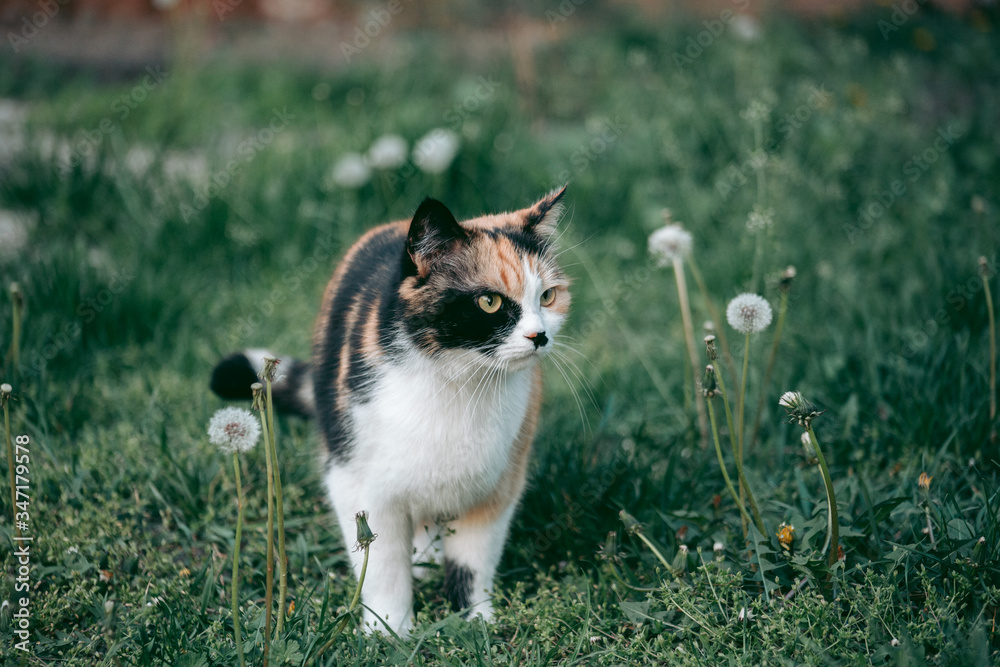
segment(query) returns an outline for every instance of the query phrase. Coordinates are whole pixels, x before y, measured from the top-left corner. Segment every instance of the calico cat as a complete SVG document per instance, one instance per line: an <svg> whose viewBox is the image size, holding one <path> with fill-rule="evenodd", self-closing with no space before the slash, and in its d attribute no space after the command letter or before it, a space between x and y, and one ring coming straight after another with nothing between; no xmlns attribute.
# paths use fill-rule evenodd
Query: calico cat
<svg viewBox="0 0 1000 667"><path fill-rule="evenodd" d="M277 409L316 418L326 443L324 482L346 542L355 534L355 513L367 509L371 528L379 537L372 543L363 594L367 630L381 629L382 624L405 636L412 624L412 576L422 571L413 563L439 561L443 549L446 594L454 608L492 618L490 594L510 522L521 495L541 401L542 375L539 361L550 351L570 305L569 281L557 263L553 247L556 224L562 210L563 187L523 210L458 221L441 201L425 199L411 220L375 227L350 248L326 288L315 329L312 363L283 359L273 394ZM223 398L248 398L266 350L250 350L225 358L213 371L212 389ZM360 571L362 554L351 552L356 576Z"/></svg>

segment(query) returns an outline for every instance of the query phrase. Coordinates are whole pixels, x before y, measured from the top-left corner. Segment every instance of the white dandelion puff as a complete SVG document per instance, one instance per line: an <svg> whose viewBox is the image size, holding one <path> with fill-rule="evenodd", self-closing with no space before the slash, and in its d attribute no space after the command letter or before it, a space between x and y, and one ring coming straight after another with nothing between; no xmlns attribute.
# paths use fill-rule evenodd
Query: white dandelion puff
<svg viewBox="0 0 1000 667"><path fill-rule="evenodd" d="M330 176L331 180L338 186L348 189L358 189L367 183L371 176L371 169L364 156L358 153L348 153L340 157L333 167Z"/></svg>
<svg viewBox="0 0 1000 667"><path fill-rule="evenodd" d="M261 425L248 410L234 407L229 407L218 410L209 421L208 432L210 442L218 446L223 453L246 452L252 449L256 445L261 433Z"/></svg>
<svg viewBox="0 0 1000 667"><path fill-rule="evenodd" d="M770 323L772 319L772 309L766 300L761 296L750 293L743 293L731 300L726 311L727 320L732 327L742 333L757 333L765 329Z"/></svg>
<svg viewBox="0 0 1000 667"><path fill-rule="evenodd" d="M367 162L374 169L395 169L405 164L408 154L408 144L404 138L395 134L386 134L377 138L367 152Z"/></svg>
<svg viewBox="0 0 1000 667"><path fill-rule="evenodd" d="M459 137L455 132L442 128L437 128L429 132L415 143L412 159L415 165L423 171L430 174L439 174L447 170L458 153L460 145Z"/></svg>
<svg viewBox="0 0 1000 667"><path fill-rule="evenodd" d="M669 224L653 232L649 238L649 252L657 259L660 266L668 266L690 254L693 243L692 235L679 224Z"/></svg>

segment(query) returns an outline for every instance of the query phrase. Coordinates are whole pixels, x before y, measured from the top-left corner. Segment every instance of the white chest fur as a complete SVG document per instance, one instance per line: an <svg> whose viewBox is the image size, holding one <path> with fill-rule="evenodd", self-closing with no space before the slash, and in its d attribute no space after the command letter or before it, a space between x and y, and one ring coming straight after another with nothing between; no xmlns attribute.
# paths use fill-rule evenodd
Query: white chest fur
<svg viewBox="0 0 1000 667"><path fill-rule="evenodd" d="M407 507L414 520L433 520L460 515L492 494L510 463L514 443L526 414L531 390L531 368L508 372L491 367L462 369L467 360L460 357L447 364L414 354L405 364L384 367L372 387L371 400L354 406L351 411L355 440L351 464L342 472L379 490L379 497Z"/></svg>

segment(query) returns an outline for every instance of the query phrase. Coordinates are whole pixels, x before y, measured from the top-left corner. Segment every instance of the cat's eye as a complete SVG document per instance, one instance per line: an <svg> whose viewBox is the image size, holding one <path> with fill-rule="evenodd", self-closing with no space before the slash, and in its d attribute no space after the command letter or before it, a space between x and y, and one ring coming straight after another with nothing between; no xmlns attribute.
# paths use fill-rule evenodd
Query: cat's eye
<svg viewBox="0 0 1000 667"><path fill-rule="evenodd" d="M543 292L540 299L540 303L543 307L547 307L551 305L555 300L556 296L556 292L555 288L549 288Z"/></svg>
<svg viewBox="0 0 1000 667"><path fill-rule="evenodd" d="M480 308L485 312L489 314L496 313L500 308L502 304L502 297L497 294L486 294L479 297L477 301Z"/></svg>

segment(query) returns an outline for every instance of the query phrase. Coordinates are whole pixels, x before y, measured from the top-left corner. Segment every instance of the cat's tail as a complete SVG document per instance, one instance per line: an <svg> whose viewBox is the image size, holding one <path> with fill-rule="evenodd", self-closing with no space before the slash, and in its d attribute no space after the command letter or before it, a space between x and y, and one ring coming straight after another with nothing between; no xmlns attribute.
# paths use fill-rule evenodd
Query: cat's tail
<svg viewBox="0 0 1000 667"><path fill-rule="evenodd" d="M272 383L272 397L276 411L312 419L315 414L311 366L308 362L290 358L281 358L264 349L249 349L230 355L218 363L212 372L211 389L222 398L232 400L250 400L252 396L251 385L256 382L260 382L258 375L262 368L264 357L271 356L279 359L276 374L276 381Z"/></svg>

